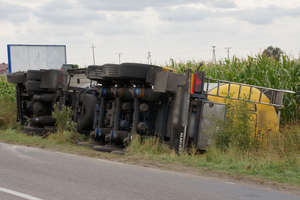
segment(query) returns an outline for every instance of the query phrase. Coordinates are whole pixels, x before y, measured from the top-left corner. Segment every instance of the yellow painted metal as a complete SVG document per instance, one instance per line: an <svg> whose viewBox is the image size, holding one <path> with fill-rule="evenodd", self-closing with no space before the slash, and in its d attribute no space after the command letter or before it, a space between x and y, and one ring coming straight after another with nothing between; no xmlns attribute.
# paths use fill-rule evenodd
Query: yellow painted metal
<svg viewBox="0 0 300 200"><path fill-rule="evenodd" d="M163 68L162 66L163 71L167 71L172 72L174 71L174 69L169 67L164 66Z"/></svg>
<svg viewBox="0 0 300 200"><path fill-rule="evenodd" d="M274 106L259 104L255 104L256 109L253 110L254 114L253 122L256 120L256 123L253 123L253 134L257 136L263 137L264 134L273 133L277 133L279 130L279 122L277 114ZM229 84L226 84L219 86L219 95L224 97L208 96L208 99L213 102L220 103L228 103L228 98L222 98L225 97L229 97L238 98L240 85L236 84L230 84L230 94L228 94L228 90ZM254 88L251 90L249 86L241 86L240 97L242 99L248 100L251 91L250 100L258 102L260 97L260 92L258 89ZM266 95L262 94L261 102L265 103L269 103L270 101ZM209 91L209 94L217 95L217 87ZM238 101L237 99L232 101Z"/></svg>

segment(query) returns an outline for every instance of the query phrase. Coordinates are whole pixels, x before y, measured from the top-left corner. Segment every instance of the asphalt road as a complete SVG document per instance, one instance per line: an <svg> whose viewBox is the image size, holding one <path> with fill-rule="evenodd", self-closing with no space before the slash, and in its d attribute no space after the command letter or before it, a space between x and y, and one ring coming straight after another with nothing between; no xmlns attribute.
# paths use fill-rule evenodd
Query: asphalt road
<svg viewBox="0 0 300 200"><path fill-rule="evenodd" d="M103 200L163 200L167 199L174 200L227 200L251 200L255 199L272 200L299 200L300 196L288 193L273 190L254 185L230 182L221 179L197 176L186 174L142 167L97 159L88 158L79 156L47 151L33 148L4 144L0 143L0 200Z"/></svg>

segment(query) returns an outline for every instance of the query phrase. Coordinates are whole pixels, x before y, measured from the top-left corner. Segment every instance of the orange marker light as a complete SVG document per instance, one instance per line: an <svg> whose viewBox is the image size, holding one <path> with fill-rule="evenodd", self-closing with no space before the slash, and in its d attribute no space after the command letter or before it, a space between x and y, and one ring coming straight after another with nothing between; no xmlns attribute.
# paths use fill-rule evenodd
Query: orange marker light
<svg viewBox="0 0 300 200"><path fill-rule="evenodd" d="M195 74L192 74L191 77L191 81L190 90L190 94L194 94L194 84L195 78Z"/></svg>

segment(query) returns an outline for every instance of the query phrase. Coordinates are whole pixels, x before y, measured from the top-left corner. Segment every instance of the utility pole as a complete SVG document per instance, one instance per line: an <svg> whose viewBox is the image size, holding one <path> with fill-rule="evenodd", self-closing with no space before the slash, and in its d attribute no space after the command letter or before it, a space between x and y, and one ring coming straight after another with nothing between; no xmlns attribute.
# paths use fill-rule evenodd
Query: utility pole
<svg viewBox="0 0 300 200"><path fill-rule="evenodd" d="M93 63L95 66L95 55L94 50L96 47L95 48L94 44L92 44L91 49L92 49Z"/></svg>
<svg viewBox="0 0 300 200"><path fill-rule="evenodd" d="M216 46L214 46L216 45L212 46L212 61L215 65L216 63Z"/></svg>
<svg viewBox="0 0 300 200"><path fill-rule="evenodd" d="M151 59L152 55L150 51L148 51L147 56L148 64L152 64L152 60Z"/></svg>
<svg viewBox="0 0 300 200"><path fill-rule="evenodd" d="M117 52L119 64L121 64L121 59L122 53L120 51L118 54Z"/></svg>
<svg viewBox="0 0 300 200"><path fill-rule="evenodd" d="M227 50L227 59L230 60L230 49L233 47L228 47L224 48Z"/></svg>

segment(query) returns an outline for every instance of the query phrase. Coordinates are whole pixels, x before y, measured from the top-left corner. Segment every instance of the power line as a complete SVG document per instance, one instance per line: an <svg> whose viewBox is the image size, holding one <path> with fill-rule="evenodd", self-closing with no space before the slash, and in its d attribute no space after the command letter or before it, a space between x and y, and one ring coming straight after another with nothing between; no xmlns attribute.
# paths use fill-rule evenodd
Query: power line
<svg viewBox="0 0 300 200"><path fill-rule="evenodd" d="M93 63L95 66L95 55L94 50L96 47L95 48L94 44L92 44L91 49L92 49Z"/></svg>
<svg viewBox="0 0 300 200"><path fill-rule="evenodd" d="M224 48L227 50L227 59L230 60L230 49L233 47L228 47Z"/></svg>
<svg viewBox="0 0 300 200"><path fill-rule="evenodd" d="M147 55L148 64L152 64L152 55L150 51L149 52L148 50Z"/></svg>
<svg viewBox="0 0 300 200"><path fill-rule="evenodd" d="M216 45L212 46L212 61L215 65L217 61L216 60L216 46L214 46Z"/></svg>
<svg viewBox="0 0 300 200"><path fill-rule="evenodd" d="M121 63L121 59L122 53L120 51L118 54L117 52L118 58L119 65Z"/></svg>

